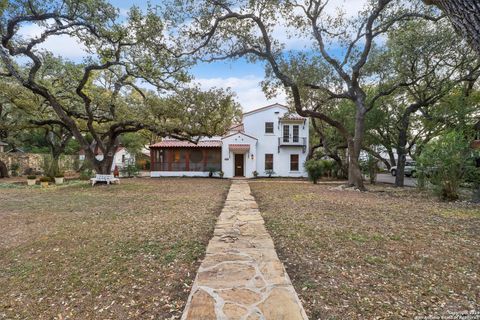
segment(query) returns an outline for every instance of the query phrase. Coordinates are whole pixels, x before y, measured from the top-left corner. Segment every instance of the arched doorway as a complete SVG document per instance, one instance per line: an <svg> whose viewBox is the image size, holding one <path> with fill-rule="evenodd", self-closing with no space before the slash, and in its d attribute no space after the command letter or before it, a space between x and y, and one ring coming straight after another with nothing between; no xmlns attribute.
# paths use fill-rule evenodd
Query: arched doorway
<svg viewBox="0 0 480 320"><path fill-rule="evenodd" d="M4 162L0 161L0 178L4 178L8 177L8 171L7 167Z"/></svg>

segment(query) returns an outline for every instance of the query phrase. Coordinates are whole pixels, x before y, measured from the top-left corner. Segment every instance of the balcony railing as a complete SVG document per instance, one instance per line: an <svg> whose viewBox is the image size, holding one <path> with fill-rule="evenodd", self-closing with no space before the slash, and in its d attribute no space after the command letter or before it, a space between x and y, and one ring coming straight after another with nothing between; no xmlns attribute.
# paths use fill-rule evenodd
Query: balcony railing
<svg viewBox="0 0 480 320"><path fill-rule="evenodd" d="M280 148L283 147L302 147L303 149L303 153L307 152L306 151L307 145L307 138L305 137L290 136L288 137L284 136L286 137L279 137L278 140L278 152L280 152Z"/></svg>

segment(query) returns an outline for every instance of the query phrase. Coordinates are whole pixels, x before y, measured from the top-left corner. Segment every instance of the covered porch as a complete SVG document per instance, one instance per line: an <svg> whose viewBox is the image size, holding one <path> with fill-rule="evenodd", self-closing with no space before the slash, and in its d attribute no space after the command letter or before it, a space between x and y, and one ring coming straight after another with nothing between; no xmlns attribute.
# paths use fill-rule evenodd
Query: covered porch
<svg viewBox="0 0 480 320"><path fill-rule="evenodd" d="M221 156L221 141L201 141L197 144L183 141L166 140L150 146L151 160L151 177L166 176L207 176L211 172L216 172L220 171L222 167Z"/></svg>

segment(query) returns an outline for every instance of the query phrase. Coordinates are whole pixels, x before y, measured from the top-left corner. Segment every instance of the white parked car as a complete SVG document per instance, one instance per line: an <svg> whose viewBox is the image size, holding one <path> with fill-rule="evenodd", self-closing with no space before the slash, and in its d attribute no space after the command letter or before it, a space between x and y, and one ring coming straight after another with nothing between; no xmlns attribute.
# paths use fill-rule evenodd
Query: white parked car
<svg viewBox="0 0 480 320"><path fill-rule="evenodd" d="M414 161L407 161L405 165L404 174L408 177L415 177L416 175L416 162ZM396 176L397 172L397 166L394 166L390 168L390 172L392 176Z"/></svg>

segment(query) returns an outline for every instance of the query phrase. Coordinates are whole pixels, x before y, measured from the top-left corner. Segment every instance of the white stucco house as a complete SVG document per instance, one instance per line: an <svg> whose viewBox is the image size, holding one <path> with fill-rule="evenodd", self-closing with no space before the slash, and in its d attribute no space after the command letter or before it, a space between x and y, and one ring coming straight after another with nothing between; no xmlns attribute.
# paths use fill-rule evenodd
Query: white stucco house
<svg viewBox="0 0 480 320"><path fill-rule="evenodd" d="M253 178L256 173L261 176L302 177L307 177L304 166L308 154L309 138L309 123L308 118L301 117L297 114L289 112L288 107L278 104L274 104L242 114L242 123L234 125L223 137L201 138L197 144L171 139L166 139L150 146L151 154L151 177L172 176L208 176L210 171L223 171L225 178L240 177Z"/></svg>

